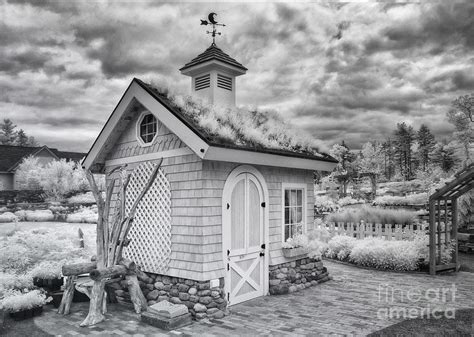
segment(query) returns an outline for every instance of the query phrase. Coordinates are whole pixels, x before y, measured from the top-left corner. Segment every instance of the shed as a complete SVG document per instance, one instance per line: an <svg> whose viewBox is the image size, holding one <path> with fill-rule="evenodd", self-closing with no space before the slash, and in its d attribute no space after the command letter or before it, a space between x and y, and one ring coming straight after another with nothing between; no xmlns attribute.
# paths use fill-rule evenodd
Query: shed
<svg viewBox="0 0 474 337"><path fill-rule="evenodd" d="M247 69L220 49L213 43L206 51L180 69L183 74L191 77L192 93L210 103L200 103L185 96L179 96L136 78L132 80L83 162L84 167L95 172L107 173L122 165L133 171L128 191L130 203L143 186L156 163L163 158L157 178L139 206L129 236L131 242L123 254L138 264L149 276L150 289L144 291L149 301L169 299L177 303L182 302L193 308L196 302L212 307L221 308L270 293L287 292L292 283L303 285L327 276L321 262L311 260L304 255L284 257L281 243L298 233L310 229L313 223L314 192L313 171L331 171L337 163L335 159L304 144L295 143L293 138L282 133L279 138L268 130L277 125L281 133L287 126L275 116L235 107L236 77L245 74ZM283 266L293 267L293 273L301 267L312 277L286 278L278 269Z"/></svg>

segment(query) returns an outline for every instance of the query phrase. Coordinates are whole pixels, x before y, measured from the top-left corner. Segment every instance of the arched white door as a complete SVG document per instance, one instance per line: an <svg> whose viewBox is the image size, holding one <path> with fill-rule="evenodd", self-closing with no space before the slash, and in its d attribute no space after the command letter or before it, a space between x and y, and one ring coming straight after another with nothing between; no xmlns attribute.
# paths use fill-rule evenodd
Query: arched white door
<svg viewBox="0 0 474 337"><path fill-rule="evenodd" d="M225 257L227 266L226 289L230 306L265 294L267 278L265 273L267 272L266 264L265 213L265 196L263 187L256 175L245 171L230 176L225 188L223 202L224 238Z"/></svg>

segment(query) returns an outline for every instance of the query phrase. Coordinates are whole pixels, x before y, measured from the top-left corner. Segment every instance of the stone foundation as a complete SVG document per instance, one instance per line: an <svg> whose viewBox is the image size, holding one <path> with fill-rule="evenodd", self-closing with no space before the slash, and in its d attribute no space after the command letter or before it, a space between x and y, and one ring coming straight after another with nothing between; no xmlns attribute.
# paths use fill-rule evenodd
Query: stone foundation
<svg viewBox="0 0 474 337"><path fill-rule="evenodd" d="M306 258L269 267L269 291L271 295L277 295L291 293L329 280L330 278L326 269L320 259Z"/></svg>
<svg viewBox="0 0 474 337"><path fill-rule="evenodd" d="M139 281L140 287L147 300L149 306L154 304L163 300L167 300L172 303L179 304L183 304L187 306L191 315L197 319L202 319L207 317L222 318L225 314L227 303L225 299L224 280L221 279L218 287L210 288L210 281L197 281L148 273L144 273L147 275L139 277ZM130 302L130 297L127 286L126 281L121 281L115 292L118 301L125 302Z"/></svg>

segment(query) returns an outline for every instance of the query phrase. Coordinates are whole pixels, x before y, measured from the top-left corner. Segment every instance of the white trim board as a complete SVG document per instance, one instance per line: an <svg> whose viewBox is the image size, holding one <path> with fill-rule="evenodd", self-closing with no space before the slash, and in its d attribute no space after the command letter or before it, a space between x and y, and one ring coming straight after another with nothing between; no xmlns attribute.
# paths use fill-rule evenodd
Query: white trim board
<svg viewBox="0 0 474 337"><path fill-rule="evenodd" d="M337 163L316 160L294 157L258 152L234 149L215 147L210 146L204 156L203 160L212 160L230 162L259 165L291 168L312 170L331 171L334 169Z"/></svg>
<svg viewBox="0 0 474 337"><path fill-rule="evenodd" d="M165 158L181 156L185 155L194 154L192 150L186 147L170 150L159 152L154 152L146 154L115 159L105 161L105 165L108 166L121 165L126 164L147 161L152 160L156 160L161 158Z"/></svg>

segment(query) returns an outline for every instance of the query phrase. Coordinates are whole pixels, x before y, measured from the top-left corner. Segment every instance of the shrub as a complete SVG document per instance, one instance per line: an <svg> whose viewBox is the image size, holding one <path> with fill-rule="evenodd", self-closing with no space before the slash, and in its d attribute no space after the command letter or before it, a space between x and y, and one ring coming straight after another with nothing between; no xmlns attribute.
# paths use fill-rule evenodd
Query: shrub
<svg viewBox="0 0 474 337"><path fill-rule="evenodd" d="M29 271L29 275L33 278L51 279L60 278L62 275L62 265L65 263L62 261L43 261L36 265L33 269Z"/></svg>
<svg viewBox="0 0 474 337"><path fill-rule="evenodd" d="M10 212L6 212L2 214L0 214L0 223L7 223L14 222L18 221L18 217L14 214Z"/></svg>
<svg viewBox="0 0 474 337"><path fill-rule="evenodd" d="M41 222L49 221L53 221L54 220L54 216L51 210L36 210L34 211L26 211L26 221Z"/></svg>
<svg viewBox="0 0 474 337"><path fill-rule="evenodd" d="M333 212L338 210L339 206L333 199L328 196L323 195L321 196L315 196L315 205L316 211L320 214L324 212Z"/></svg>
<svg viewBox="0 0 474 337"><path fill-rule="evenodd" d="M98 219L98 217L97 208L84 208L73 214L68 214L66 221L70 223L97 223Z"/></svg>
<svg viewBox="0 0 474 337"><path fill-rule="evenodd" d="M42 168L39 162L39 158L30 156L22 161L19 165L16 171L15 175L18 187L21 190L25 189L30 190L36 190L41 189L40 180L41 182L41 172Z"/></svg>
<svg viewBox="0 0 474 337"><path fill-rule="evenodd" d="M77 203L81 204L86 203L95 203L96 201L92 193L93 192L88 192L76 195L75 195L67 199L67 202L70 203Z"/></svg>
<svg viewBox="0 0 474 337"><path fill-rule="evenodd" d="M331 222L357 223L363 220L368 223L387 224L411 224L415 222L417 217L416 212L404 210L397 210L377 208L375 207L364 206L359 208L346 209L341 212L329 214L326 221Z"/></svg>
<svg viewBox="0 0 474 337"><path fill-rule="evenodd" d="M387 241L380 238L367 238L357 241L357 242L352 249L349 256L350 261L358 265L382 269L401 271L411 271L417 269L420 257L419 253L420 247L417 245L421 242L409 241Z"/></svg>
<svg viewBox="0 0 474 337"><path fill-rule="evenodd" d="M0 293L4 293L9 290L18 290L31 289L34 287L32 279L30 275L26 274L18 274L4 273L0 273Z"/></svg>
<svg viewBox="0 0 474 337"><path fill-rule="evenodd" d="M353 205L354 204L364 203L366 201L363 199L355 199L349 196L345 196L347 197L340 198L337 202L339 206Z"/></svg>
<svg viewBox="0 0 474 337"><path fill-rule="evenodd" d="M53 299L50 297L47 298L45 294L38 290L32 290L32 291L25 293L18 291L10 291L5 294L5 298L1 301L1 305L2 309L8 312L16 312L42 306L51 301Z"/></svg>
<svg viewBox="0 0 474 337"><path fill-rule="evenodd" d="M429 197L427 193L420 193L416 194L411 194L403 197L401 196L380 196L376 197L373 203L376 205L413 205L426 204Z"/></svg>
<svg viewBox="0 0 474 337"><path fill-rule="evenodd" d="M335 258L341 260L347 259L353 248L357 244L357 239L350 237L346 235L337 235L330 239L328 243L328 248L325 255L330 258Z"/></svg>

